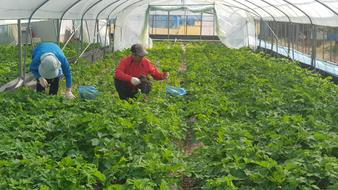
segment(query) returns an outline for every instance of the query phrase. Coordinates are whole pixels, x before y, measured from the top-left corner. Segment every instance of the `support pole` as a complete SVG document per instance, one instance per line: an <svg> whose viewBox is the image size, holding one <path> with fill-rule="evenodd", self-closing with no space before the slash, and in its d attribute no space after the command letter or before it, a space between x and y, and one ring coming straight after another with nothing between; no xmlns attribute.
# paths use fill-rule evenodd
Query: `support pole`
<svg viewBox="0 0 338 190"><path fill-rule="evenodd" d="M79 25L76 29L74 23L73 21L73 24L72 29L73 27L72 31L73 30L70 36L64 44L62 48L62 50L64 50L75 34L77 30L78 30L80 26Z"/></svg>
<svg viewBox="0 0 338 190"><path fill-rule="evenodd" d="M203 24L202 26L203 20L203 12L201 12L200 26L200 40L202 40L202 30Z"/></svg>
<svg viewBox="0 0 338 190"><path fill-rule="evenodd" d="M55 20L57 21L56 26L57 30L56 28L56 34L57 32L56 37L56 41L60 47L60 40L61 26L61 21L60 23L59 19Z"/></svg>
<svg viewBox="0 0 338 190"><path fill-rule="evenodd" d="M290 36L292 34L292 57L294 61L295 46L295 38L297 34L296 35L295 27L296 25L292 23L291 22L291 27L292 33L290 33Z"/></svg>
<svg viewBox="0 0 338 190"><path fill-rule="evenodd" d="M19 78L22 78L23 80L22 69L22 37L21 24L21 20L19 19L17 20L18 36L18 52L19 50L18 55L18 72Z"/></svg>
<svg viewBox="0 0 338 190"><path fill-rule="evenodd" d="M272 31L271 32L271 51L273 51L274 41L274 37ZM274 22L270 22L271 24L270 28L273 30L274 26ZM269 23L269 25L270 25L270 24ZM269 33L270 33L270 32L269 31Z"/></svg>
<svg viewBox="0 0 338 190"><path fill-rule="evenodd" d="M168 11L167 18L167 37L169 41L169 35L170 33L169 34L170 30L170 25L169 27L170 18L169 20L170 15L170 11Z"/></svg>
<svg viewBox="0 0 338 190"><path fill-rule="evenodd" d="M83 14L82 13L81 22L81 32L82 30L81 34L82 38L81 36L81 52L83 49L83 21L85 16L88 11L102 1L103 0L99 0L97 1L87 8ZM89 45L90 43L90 36L88 30L88 25L86 20L86 24L89 40Z"/></svg>
<svg viewBox="0 0 338 190"><path fill-rule="evenodd" d="M83 0L78 0L71 5L72 6L67 7L67 8L62 14L59 20L60 20L60 26L61 26L64 16L68 11L81 1ZM75 28L74 26L73 28ZM59 32L60 34L60 31Z"/></svg>
<svg viewBox="0 0 338 190"><path fill-rule="evenodd" d="M113 35L114 33L113 38L113 42L115 42L115 37L116 29L116 20L114 20L114 30ZM115 43L113 45L113 51L115 48Z"/></svg>
<svg viewBox="0 0 338 190"><path fill-rule="evenodd" d="M249 35L248 22L246 19L246 25L247 39L247 44L248 42L247 47L250 47Z"/></svg>
<svg viewBox="0 0 338 190"><path fill-rule="evenodd" d="M90 44L91 43L91 39L89 29L87 20L85 20L86 25L86 29L88 36L87 34L88 38L88 43Z"/></svg>
<svg viewBox="0 0 338 190"><path fill-rule="evenodd" d="M114 35L112 35L111 23L110 19L109 22L107 19L107 25L109 28L109 50L112 46L111 45L112 40ZM104 44L105 46L107 45L105 44ZM115 25L114 26L115 28Z"/></svg>
<svg viewBox="0 0 338 190"><path fill-rule="evenodd" d="M313 63L311 63L314 68L315 70L316 68L316 52L317 36L317 27L314 25L312 25L312 51L311 62Z"/></svg>
<svg viewBox="0 0 338 190"><path fill-rule="evenodd" d="M105 34L104 47L106 46L106 42L108 30L108 22L107 22L105 30ZM104 55L102 56L105 56L105 49L104 51Z"/></svg>
<svg viewBox="0 0 338 190"><path fill-rule="evenodd" d="M278 54L278 42L279 36L278 38L279 30L278 24L279 25L276 21L276 36L277 34L276 41L276 51Z"/></svg>
<svg viewBox="0 0 338 190"><path fill-rule="evenodd" d="M298 40L299 35L298 37L299 31L299 24L295 24L295 40L294 38L295 42L296 50L299 51L298 48L299 50L298 45L299 47Z"/></svg>
<svg viewBox="0 0 338 190"><path fill-rule="evenodd" d="M44 2L39 5L39 6L35 8L33 12L31 14L28 20L28 22L26 32L25 47L24 52L24 56L23 73L23 79L25 78L26 68L27 57L28 41L29 33L31 33L30 27L31 21L31 20L36 11L49 1L50 0L45 0ZM32 42L32 36L31 38L31 44Z"/></svg>
<svg viewBox="0 0 338 190"><path fill-rule="evenodd" d="M213 36L215 36L215 30L217 30L216 27L217 27L216 24L216 20L214 19L217 19L217 16L215 16L216 14L215 9L213 9Z"/></svg>
<svg viewBox="0 0 338 190"><path fill-rule="evenodd" d="M262 23L260 20L259 25L259 32L258 36L259 40L258 49L261 48L262 32L261 23Z"/></svg>
<svg viewBox="0 0 338 190"><path fill-rule="evenodd" d="M291 41L291 31L292 23L288 23L287 25L286 23L286 26L288 30L286 32L286 36L288 36L287 39L288 53L288 57L292 57L290 55L290 47L291 43L290 45Z"/></svg>
<svg viewBox="0 0 338 190"><path fill-rule="evenodd" d="M265 46L264 50L265 52L267 48L266 44L267 46L267 33L265 29L264 30L264 38ZM269 25L267 23L264 24Z"/></svg>
<svg viewBox="0 0 338 190"><path fill-rule="evenodd" d="M330 61L333 62L332 56L333 52L332 53L332 48L333 44L332 46L332 40L329 40L330 47L329 50L330 54L329 52Z"/></svg>
<svg viewBox="0 0 338 190"><path fill-rule="evenodd" d="M302 35L303 39L302 38L303 42L303 52L305 55L306 51L306 42L305 38L306 40L305 29L305 24L302 24L302 31L303 37Z"/></svg>
<svg viewBox="0 0 338 190"><path fill-rule="evenodd" d="M187 36L187 22L188 18L187 11L185 8L185 36Z"/></svg>
<svg viewBox="0 0 338 190"><path fill-rule="evenodd" d="M81 18L80 29L80 53L82 51L83 47L83 21Z"/></svg>
<svg viewBox="0 0 338 190"><path fill-rule="evenodd" d="M325 60L325 50L324 52L325 48L325 41L326 43L325 36L325 32L324 34L325 31L323 27L323 33L322 40L322 44L323 48L322 46L323 51L322 52L323 60Z"/></svg>
<svg viewBox="0 0 338 190"><path fill-rule="evenodd" d="M97 18L96 23L96 28L97 34L96 39L96 43L99 43L99 35L100 37L99 32L99 21Z"/></svg>
<svg viewBox="0 0 338 190"><path fill-rule="evenodd" d="M152 18L152 31L151 29L153 35L154 33L154 21L156 17L156 12L155 10L155 14L153 14L151 18Z"/></svg>
<svg viewBox="0 0 338 190"><path fill-rule="evenodd" d="M257 41L256 43L257 35L257 27L256 20L254 20L255 36L254 44L255 42L254 46L254 50L258 49L257 48Z"/></svg>
<svg viewBox="0 0 338 190"><path fill-rule="evenodd" d="M30 43L33 49L34 46L33 43L33 34L32 27L29 27L30 41Z"/></svg>

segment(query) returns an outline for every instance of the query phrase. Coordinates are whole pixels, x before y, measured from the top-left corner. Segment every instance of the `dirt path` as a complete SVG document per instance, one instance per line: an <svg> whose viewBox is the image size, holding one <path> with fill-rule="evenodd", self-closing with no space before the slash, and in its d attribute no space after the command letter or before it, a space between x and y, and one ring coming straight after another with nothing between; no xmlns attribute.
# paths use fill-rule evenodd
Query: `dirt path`
<svg viewBox="0 0 338 190"><path fill-rule="evenodd" d="M187 130L186 137L185 136L184 146L182 147L184 152L187 156L191 156L194 150L199 149L197 148L203 147L203 143L201 142L196 141L196 139L194 129L194 124L197 120L195 116L189 118L188 117L186 121L189 127ZM185 190L193 190L200 189L200 187L196 185L196 181L193 177L189 177L185 175L183 177L182 175L182 180L181 187L178 189ZM183 52L182 55L182 61L181 65L179 69L179 72L184 73L186 72L188 68L187 69L186 49L186 45L182 43L181 47Z"/></svg>

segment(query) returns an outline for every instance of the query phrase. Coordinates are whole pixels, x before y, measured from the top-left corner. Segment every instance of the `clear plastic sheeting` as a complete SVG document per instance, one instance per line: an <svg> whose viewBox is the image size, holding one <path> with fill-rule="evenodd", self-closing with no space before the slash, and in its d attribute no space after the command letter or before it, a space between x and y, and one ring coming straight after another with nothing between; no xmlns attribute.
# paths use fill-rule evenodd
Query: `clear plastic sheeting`
<svg viewBox="0 0 338 190"><path fill-rule="evenodd" d="M150 9L152 10L171 11L184 10L188 10L192 12L203 12L213 10L215 6L208 4L195 4L197 5L190 4L190 6L184 6L178 5L181 1L171 1L172 5L171 6L159 4L159 1L155 2L158 4L151 4L149 5L141 3L143 2L134 1L131 6L117 13L115 26L116 25L114 37L114 50L121 50L129 47L135 43L141 43L148 48L152 47L152 41L149 37L148 33L149 29L149 13Z"/></svg>
<svg viewBox="0 0 338 190"><path fill-rule="evenodd" d="M240 48L244 46L247 46L249 42L248 43L249 35L250 37L249 31L253 32L251 35L254 36L254 31L253 25L249 25L253 28L249 29L248 26L248 20L235 11L223 11L228 8L221 5L218 6L215 6L216 13L217 15L216 23L217 30L217 34L219 38L226 46L234 48Z"/></svg>
<svg viewBox="0 0 338 190"><path fill-rule="evenodd" d="M148 5L142 5L137 8L141 11L127 11L129 10L122 11L116 19L114 37L114 50L120 50L131 47L132 44L137 43L141 43L146 47L151 47L151 43L148 39L148 23L146 19L146 14L148 7Z"/></svg>
<svg viewBox="0 0 338 190"><path fill-rule="evenodd" d="M85 20L83 24L83 41L93 43L99 43L103 46L108 46L109 42L109 35L106 35L107 23L104 19L99 21L99 33L97 33L97 28L94 20ZM42 41L57 41L57 35L56 20L32 20L30 26L32 30L32 36L37 42ZM0 20L0 44L3 43L17 44L18 40L18 33L17 20ZM75 21L75 25L73 27L73 22L70 20L63 20L60 26L60 33L59 37L61 42L65 42L70 36L74 29L77 29L75 37L78 39L80 38L80 31L79 29L80 25L80 21ZM21 20L22 29L26 29L28 20ZM22 37L25 38L27 33L22 32ZM39 38L34 38L36 36Z"/></svg>
<svg viewBox="0 0 338 190"><path fill-rule="evenodd" d="M91 43L96 43L96 42L101 44L101 46L108 46L109 42L109 35L106 35L107 25L106 21L99 21L98 25L99 31L99 33L97 33L97 29L96 22L95 20L85 20L83 23L83 33L84 31L83 37L83 41ZM80 30L77 31L77 36L80 36ZM78 20L78 25L80 25L80 23ZM98 36L98 40L97 38Z"/></svg>
<svg viewBox="0 0 338 190"><path fill-rule="evenodd" d="M155 0L84 0L14 0L0 0L1 5L0 10L0 19L23 19L28 18L32 15L36 19L59 19L64 14L64 19L97 19L109 19L115 16L119 12L137 2L144 5L152 4L163 5L177 5L200 4L217 4L225 3L234 6L240 7L246 10L254 11L266 20L272 20L273 18L279 21L284 21L288 20L286 15L281 12L282 10L291 18L292 22L301 23L310 23L309 16L314 24L326 26L338 26L338 21L336 13L338 12L338 0L332 0L276 0L206 0L173 1ZM135 6L136 11L143 11L137 8ZM31 14L37 9L34 15Z"/></svg>
<svg viewBox="0 0 338 190"><path fill-rule="evenodd" d="M330 74L336 77L338 77L338 65L327 61L317 59L316 61L315 59L315 65L316 69L318 69ZM299 51L296 50L292 51L294 52L290 51L289 56L290 57L295 60L305 64L311 66L311 55L305 54ZM286 57L288 57L288 50L287 47L279 46L278 44L278 49L274 43L272 50L277 53ZM270 50L272 45L268 42L261 41L261 46L265 48ZM259 41L260 40L256 39L256 46L258 46Z"/></svg>

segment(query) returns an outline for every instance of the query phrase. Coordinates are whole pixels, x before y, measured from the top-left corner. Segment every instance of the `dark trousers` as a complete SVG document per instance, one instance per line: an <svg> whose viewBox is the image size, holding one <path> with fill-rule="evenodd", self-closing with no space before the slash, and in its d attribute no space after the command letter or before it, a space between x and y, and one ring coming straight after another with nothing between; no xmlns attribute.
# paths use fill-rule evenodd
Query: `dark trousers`
<svg viewBox="0 0 338 190"><path fill-rule="evenodd" d="M130 98L135 98L135 96L137 93L137 91L133 91L128 84L129 82L116 79L114 80L116 81L114 81L116 89L119 95L119 98L125 100L129 99Z"/></svg>
<svg viewBox="0 0 338 190"><path fill-rule="evenodd" d="M50 86L49 94L52 95L56 95L58 92L59 87L59 83L60 77L56 77L58 78L50 79L46 79L48 83ZM39 92L45 92L45 88L40 84L39 80L37 80L36 91Z"/></svg>

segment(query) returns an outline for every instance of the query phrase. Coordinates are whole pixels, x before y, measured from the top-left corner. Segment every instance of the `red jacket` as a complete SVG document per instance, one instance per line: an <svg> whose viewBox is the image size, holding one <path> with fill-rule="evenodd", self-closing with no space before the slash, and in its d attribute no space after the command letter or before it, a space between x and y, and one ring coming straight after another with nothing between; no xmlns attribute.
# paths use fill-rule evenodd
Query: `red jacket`
<svg viewBox="0 0 338 190"><path fill-rule="evenodd" d="M133 56L127 56L129 57L122 58L119 65L118 66L115 71L115 78L123 81L127 81L129 82L129 86L133 88L133 90L137 88L131 84L130 81L132 77L136 77L139 78L143 75L146 76L150 74L156 80L161 80L165 79L165 73L162 73L157 70L151 63L149 59L143 58L142 61L138 64L134 64L133 61L134 60Z"/></svg>

